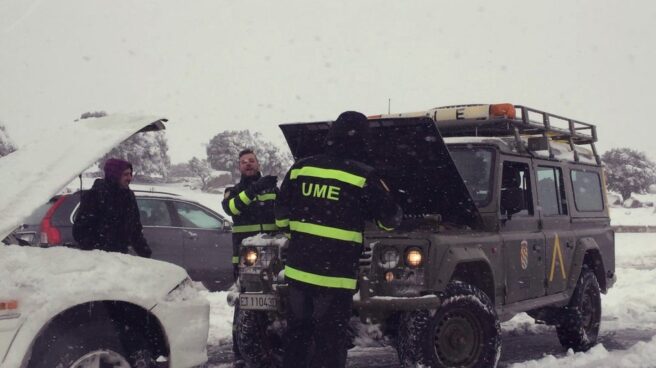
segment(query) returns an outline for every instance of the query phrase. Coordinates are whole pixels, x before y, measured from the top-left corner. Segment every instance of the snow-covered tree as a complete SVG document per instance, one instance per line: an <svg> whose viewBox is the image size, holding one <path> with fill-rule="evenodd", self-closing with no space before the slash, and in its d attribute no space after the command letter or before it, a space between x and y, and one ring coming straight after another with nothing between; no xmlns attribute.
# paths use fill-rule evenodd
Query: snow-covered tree
<svg viewBox="0 0 656 368"><path fill-rule="evenodd" d="M6 129L2 123L0 121L0 157L3 157L16 150L16 148L14 144L6 131Z"/></svg>
<svg viewBox="0 0 656 368"><path fill-rule="evenodd" d="M99 164L101 168L106 160L110 158L119 158L131 162L137 175L144 175L149 176L156 175L166 178L168 174L168 170L170 166L170 159L168 155L168 144L163 130L156 132L148 132L136 134L115 147L100 160ZM81 115L80 119L103 117L107 115L104 111L98 111L96 112L88 112Z"/></svg>
<svg viewBox="0 0 656 368"><path fill-rule="evenodd" d="M253 149L259 161L261 170L264 175L277 175L281 180L293 162L293 158L287 149L283 150L272 142L265 140L261 133L253 133L248 130L242 130L240 131L224 131L218 134L211 139L207 147L207 154L209 163L213 169L231 172L234 178L238 176L239 172L238 167L238 155L241 150L248 148Z"/></svg>
<svg viewBox="0 0 656 368"><path fill-rule="evenodd" d="M601 156L606 168L607 185L609 189L619 192L622 196L624 201L631 197L631 193L643 193L648 189L651 184L656 183L656 164L647 158L645 154L642 152L628 148L615 148L606 152Z"/></svg>
<svg viewBox="0 0 656 368"><path fill-rule="evenodd" d="M201 190L205 190L209 181L212 177L211 172L211 168L207 160L203 159L201 160L194 156L188 163L188 166L193 175L197 177L201 180L202 185Z"/></svg>

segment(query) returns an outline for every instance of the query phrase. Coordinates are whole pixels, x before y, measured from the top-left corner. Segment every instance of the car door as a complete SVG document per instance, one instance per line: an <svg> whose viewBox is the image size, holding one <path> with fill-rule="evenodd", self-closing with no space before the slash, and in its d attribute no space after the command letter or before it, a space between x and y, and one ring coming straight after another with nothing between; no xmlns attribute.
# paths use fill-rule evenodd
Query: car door
<svg viewBox="0 0 656 368"><path fill-rule="evenodd" d="M139 208L140 218L143 228L143 233L152 251L152 258L172 263L184 267L184 246L182 234L182 230L174 225L174 218L166 200L162 198L143 198L137 198L137 203Z"/></svg>
<svg viewBox="0 0 656 368"><path fill-rule="evenodd" d="M209 290L223 290L228 288L233 282L232 272L233 268L231 261L232 255L232 235L229 227L229 223L218 214L197 204L183 201L171 201L181 225L184 241L184 251L185 267L192 279L203 282Z"/></svg>
<svg viewBox="0 0 656 368"><path fill-rule="evenodd" d="M562 168L548 162L538 162L536 168L539 210L542 227L546 240L546 262L545 274L547 294L553 294L564 291L567 285L570 267L573 260L575 244L574 233L571 228L571 224Z"/></svg>
<svg viewBox="0 0 656 368"><path fill-rule="evenodd" d="M543 296L545 292L544 280L545 268L545 240L539 226L539 218L534 209L534 186L530 160L517 157L504 159L502 167L501 194L503 198L505 192L513 191L520 194L521 204L515 213L508 212L504 207L504 200L502 199L500 209L502 218L500 228L504 249L504 265L506 280L506 304Z"/></svg>

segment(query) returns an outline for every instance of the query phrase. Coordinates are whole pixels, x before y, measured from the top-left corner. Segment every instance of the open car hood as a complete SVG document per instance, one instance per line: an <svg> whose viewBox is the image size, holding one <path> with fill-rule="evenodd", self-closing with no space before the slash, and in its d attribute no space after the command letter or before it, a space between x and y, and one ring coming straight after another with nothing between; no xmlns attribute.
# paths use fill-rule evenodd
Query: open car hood
<svg viewBox="0 0 656 368"><path fill-rule="evenodd" d="M2 191L0 198L0 239L4 239L36 208L44 203L84 170L97 161L114 147L137 132L161 130L165 128L164 123L166 119L151 117L127 115L109 115L101 118L85 119L60 126L44 128L39 136L29 143L22 146L16 151L0 159L0 187Z"/></svg>
<svg viewBox="0 0 656 368"><path fill-rule="evenodd" d="M386 118L369 120L370 128L369 154L362 161L376 168L378 173L390 187L395 198L402 207L406 216L420 216L430 214L440 214L444 221L466 225L476 229L481 223L481 217L467 189L433 120L425 117L413 117L411 118ZM332 122L313 122L280 125L289 147L296 160L323 152L325 137Z"/></svg>

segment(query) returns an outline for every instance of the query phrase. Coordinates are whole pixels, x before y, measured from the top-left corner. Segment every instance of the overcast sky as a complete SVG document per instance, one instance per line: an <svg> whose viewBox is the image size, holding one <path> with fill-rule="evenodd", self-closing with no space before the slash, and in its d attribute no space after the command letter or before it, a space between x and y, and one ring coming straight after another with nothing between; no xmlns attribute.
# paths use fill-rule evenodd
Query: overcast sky
<svg viewBox="0 0 656 368"><path fill-rule="evenodd" d="M196 0L192 1L78 0L43 1L33 0L0 0L0 118L19 145L28 139L32 131L47 124L73 120L85 111L138 112L166 116L171 120L167 133L173 162L187 161L193 155L205 157L205 145L214 134L227 129L253 129L281 141L277 123L333 119L343 110L354 109L369 114L386 113L389 97L392 112L416 111L449 104L508 102L522 104L599 125L600 152L621 145L645 151L656 160L654 109L656 77L656 2L650 1L354 1L248 1Z"/></svg>

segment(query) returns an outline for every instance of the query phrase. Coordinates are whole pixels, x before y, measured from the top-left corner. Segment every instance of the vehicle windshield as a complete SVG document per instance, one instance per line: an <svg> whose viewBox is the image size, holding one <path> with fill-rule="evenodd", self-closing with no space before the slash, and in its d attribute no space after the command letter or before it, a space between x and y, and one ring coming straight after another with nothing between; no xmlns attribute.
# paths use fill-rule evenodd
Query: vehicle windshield
<svg viewBox="0 0 656 368"><path fill-rule="evenodd" d="M493 153L491 149L481 148L457 147L449 147L450 153L457 168L461 176L467 187L469 192L477 207L483 207L489 203L491 196L491 173Z"/></svg>
<svg viewBox="0 0 656 368"><path fill-rule="evenodd" d="M25 219L24 224L29 225L38 225L55 201L55 197L48 202L38 207L30 216Z"/></svg>

